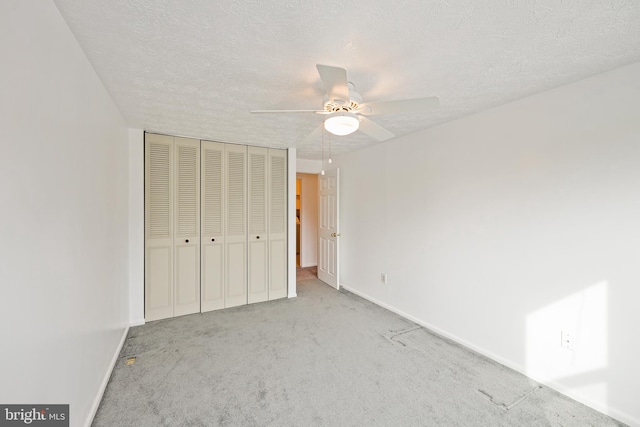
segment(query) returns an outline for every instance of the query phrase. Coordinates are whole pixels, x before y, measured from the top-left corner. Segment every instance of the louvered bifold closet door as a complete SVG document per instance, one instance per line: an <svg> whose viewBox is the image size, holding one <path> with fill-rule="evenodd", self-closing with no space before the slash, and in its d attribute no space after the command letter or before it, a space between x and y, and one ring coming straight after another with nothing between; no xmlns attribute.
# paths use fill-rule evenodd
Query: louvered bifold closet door
<svg viewBox="0 0 640 427"><path fill-rule="evenodd" d="M225 261L224 218L225 196L224 179L226 175L225 168L225 145L221 143L202 141L201 146L201 279L201 311L204 312L224 308L225 304Z"/></svg>
<svg viewBox="0 0 640 427"><path fill-rule="evenodd" d="M248 303L268 301L268 238L267 229L268 225L267 196L267 158L268 148L248 147L248 154L248 283Z"/></svg>
<svg viewBox="0 0 640 427"><path fill-rule="evenodd" d="M247 175L246 171L247 159L247 146L228 144L225 147L225 161L226 165L225 176L225 199L226 204L225 215L225 307L230 307L247 304L247 211Z"/></svg>
<svg viewBox="0 0 640 427"><path fill-rule="evenodd" d="M200 141L186 138L174 138L175 160L175 228L174 251L175 260L174 303L174 316L189 314L200 312Z"/></svg>
<svg viewBox="0 0 640 427"><path fill-rule="evenodd" d="M173 154L173 138L168 136L151 134L146 134L145 139L145 286L145 320L150 321L173 316L173 302L174 298L173 281Z"/></svg>
<svg viewBox="0 0 640 427"><path fill-rule="evenodd" d="M287 297L287 151L270 149L268 155L268 187L269 209L269 263L268 267L269 279L269 300Z"/></svg>

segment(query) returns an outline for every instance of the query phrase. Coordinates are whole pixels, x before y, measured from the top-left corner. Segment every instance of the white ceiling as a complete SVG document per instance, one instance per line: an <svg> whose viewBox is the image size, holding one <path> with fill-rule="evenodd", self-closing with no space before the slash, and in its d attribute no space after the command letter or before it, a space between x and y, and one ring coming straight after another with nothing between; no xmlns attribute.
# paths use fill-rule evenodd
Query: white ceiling
<svg viewBox="0 0 640 427"><path fill-rule="evenodd" d="M208 0L54 0L59 9L130 126L156 132L261 146L298 148L298 158L320 158L320 140L301 145L302 140L322 122L323 115L250 115L252 109L322 109L322 88L315 63L344 67L366 102L438 95L441 107L430 112L376 116L370 118L400 136L640 60L640 2L631 0L588 1L530 0L451 1L411 0L314 0L232 1ZM358 132L350 136L332 138L333 151L342 153L378 142Z"/></svg>

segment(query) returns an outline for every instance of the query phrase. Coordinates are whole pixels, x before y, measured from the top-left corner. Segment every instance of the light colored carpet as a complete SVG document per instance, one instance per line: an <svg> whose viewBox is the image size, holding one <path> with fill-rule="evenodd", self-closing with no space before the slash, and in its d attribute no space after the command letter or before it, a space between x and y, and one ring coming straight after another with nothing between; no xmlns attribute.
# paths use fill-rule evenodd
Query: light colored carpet
<svg viewBox="0 0 640 427"><path fill-rule="evenodd" d="M315 279L298 282L298 297L154 322L131 329L94 421L95 426L464 426L621 426L616 421L530 380L524 376L440 337L394 314L348 292L335 290ZM137 356L136 364L127 367L124 361L130 356Z"/></svg>

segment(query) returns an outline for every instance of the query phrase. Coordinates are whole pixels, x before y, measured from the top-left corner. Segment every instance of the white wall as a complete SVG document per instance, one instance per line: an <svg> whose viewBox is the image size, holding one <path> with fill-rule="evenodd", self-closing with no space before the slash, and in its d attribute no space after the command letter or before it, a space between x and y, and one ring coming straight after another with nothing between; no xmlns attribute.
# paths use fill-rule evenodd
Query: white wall
<svg viewBox="0 0 640 427"><path fill-rule="evenodd" d="M321 172L322 168L322 162L319 160L313 160L297 158L296 161L296 170L298 173L302 173L317 174Z"/></svg>
<svg viewBox="0 0 640 427"><path fill-rule="evenodd" d="M3 56L0 71L0 128L2 132L2 153L0 157L0 302L0 326L3 345L0 354L0 403L69 403L71 410L71 426L85 425L95 409L100 392L129 321L128 290L128 132L124 121L53 3L37 0L5 0L0 5L0 50Z"/></svg>
<svg viewBox="0 0 640 427"><path fill-rule="evenodd" d="M314 174L304 174L298 173L297 178L301 180L301 205L300 216L301 244L300 263L301 267L309 267L317 265L317 255L318 241L317 237L318 229L318 177Z"/></svg>
<svg viewBox="0 0 640 427"><path fill-rule="evenodd" d="M573 397L629 423L640 426L640 363L640 342L636 339L640 315L640 119L640 62L636 64L511 103L409 136L340 156L333 162L341 168L341 278L343 285L555 387ZM561 328L577 336L575 352L560 347ZM388 285L379 284L380 272L388 273Z"/></svg>
<svg viewBox="0 0 640 427"><path fill-rule="evenodd" d="M129 255L129 317L131 326L141 325L145 323L144 314L144 228L144 131L139 129L129 129Z"/></svg>

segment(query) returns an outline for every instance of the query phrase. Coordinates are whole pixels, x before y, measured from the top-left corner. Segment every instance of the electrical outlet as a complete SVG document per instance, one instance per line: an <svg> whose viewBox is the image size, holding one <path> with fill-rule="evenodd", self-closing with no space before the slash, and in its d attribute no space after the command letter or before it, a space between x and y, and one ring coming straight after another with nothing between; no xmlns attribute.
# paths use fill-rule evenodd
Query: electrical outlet
<svg viewBox="0 0 640 427"><path fill-rule="evenodd" d="M568 331L562 329L561 334L561 347L566 349L569 350L574 351L575 349L575 338L574 334Z"/></svg>
<svg viewBox="0 0 640 427"><path fill-rule="evenodd" d="M387 284L387 274L385 273L381 273L380 278L381 283L383 284Z"/></svg>

